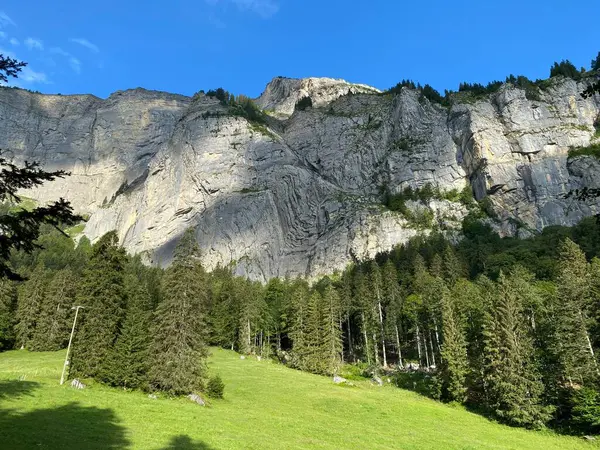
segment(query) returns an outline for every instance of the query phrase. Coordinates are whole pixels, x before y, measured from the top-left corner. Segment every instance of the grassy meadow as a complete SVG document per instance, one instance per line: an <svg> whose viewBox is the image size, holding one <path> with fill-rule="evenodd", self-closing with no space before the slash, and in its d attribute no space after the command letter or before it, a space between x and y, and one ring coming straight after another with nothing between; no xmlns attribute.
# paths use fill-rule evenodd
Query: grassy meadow
<svg viewBox="0 0 600 450"><path fill-rule="evenodd" d="M298 449L596 449L600 446L574 437L559 436L549 432L536 432L502 426L461 408L441 404L390 385L379 387L366 382L356 382L354 387L336 386L330 379L293 370L269 361L258 361L252 358L242 359L234 352L213 348L209 366L212 374L219 373L226 384L224 400L210 400L210 407L201 407L186 399L150 398L142 392L128 392L92 383L84 391L58 385L65 352L31 353L23 350L0 353L0 449Z"/></svg>

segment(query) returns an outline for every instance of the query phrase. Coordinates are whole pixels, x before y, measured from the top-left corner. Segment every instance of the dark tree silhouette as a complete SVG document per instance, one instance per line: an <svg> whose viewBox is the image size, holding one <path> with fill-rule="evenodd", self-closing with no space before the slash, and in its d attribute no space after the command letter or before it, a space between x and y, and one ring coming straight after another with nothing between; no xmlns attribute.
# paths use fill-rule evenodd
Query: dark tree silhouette
<svg viewBox="0 0 600 450"><path fill-rule="evenodd" d="M17 77L17 75L27 63L18 61L9 57L6 57L2 54L0 54L0 81L5 83L8 81L8 77Z"/></svg>
<svg viewBox="0 0 600 450"><path fill-rule="evenodd" d="M19 281L23 278L10 268L7 262L12 250L21 250L29 253L39 246L36 242L40 234L40 225L49 224L59 229L59 225L72 225L83 220L80 216L74 214L69 202L61 198L56 202L50 205L36 208L30 211L20 210L13 212L8 212L0 216L0 276ZM22 189L29 189L68 175L70 174L62 170L50 172L42 170L37 162L25 162L23 167L19 167L2 156L0 150L0 202L20 203L21 199L16 193ZM17 77L17 75L26 64L0 54L0 82L7 82L8 77Z"/></svg>

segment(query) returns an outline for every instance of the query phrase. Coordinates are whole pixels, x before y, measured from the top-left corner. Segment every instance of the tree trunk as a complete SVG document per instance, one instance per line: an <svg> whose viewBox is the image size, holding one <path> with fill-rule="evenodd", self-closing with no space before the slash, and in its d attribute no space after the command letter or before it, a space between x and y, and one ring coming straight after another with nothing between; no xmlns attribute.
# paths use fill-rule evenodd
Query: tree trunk
<svg viewBox="0 0 600 450"><path fill-rule="evenodd" d="M399 361L398 364L400 368L403 368L403 364L402 357L400 340L399 335L399 330L397 324L395 326L396 338L396 342L398 354Z"/></svg>
<svg viewBox="0 0 600 450"><path fill-rule="evenodd" d="M419 326L417 323L416 328L416 334L417 346L419 362L419 365L422 365L422 357L421 342L420 337Z"/></svg>
<svg viewBox="0 0 600 450"><path fill-rule="evenodd" d="M427 370L429 370L430 365L430 361L429 356L427 342L427 337L425 333L424 334L423 338L424 342L424 346L426 362L427 366Z"/></svg>
<svg viewBox="0 0 600 450"><path fill-rule="evenodd" d="M432 365L435 366L436 366L435 352L433 344L433 340L431 332L431 329L430 332L430 344L432 356ZM437 336L437 331L436 334Z"/></svg>
<svg viewBox="0 0 600 450"><path fill-rule="evenodd" d="M349 352L349 356L352 361L355 362L355 359L352 344L352 336L351 332L350 317L348 313L346 320L347 319L348 342Z"/></svg>
<svg viewBox="0 0 600 450"><path fill-rule="evenodd" d="M378 308L380 324L381 339L382 351L383 363L383 367L387 368L387 360L385 344L385 338L382 309L381 302L381 301L378 301Z"/></svg>
<svg viewBox="0 0 600 450"><path fill-rule="evenodd" d="M376 334L374 332L373 335L373 347L375 359L375 365L378 366L380 365L379 360L379 355L378 355Z"/></svg>
<svg viewBox="0 0 600 450"><path fill-rule="evenodd" d="M368 340L366 326L364 314L364 312L361 313L363 331L364 335L365 348L365 352L367 357L367 360L369 365L371 364L369 348L368 344Z"/></svg>

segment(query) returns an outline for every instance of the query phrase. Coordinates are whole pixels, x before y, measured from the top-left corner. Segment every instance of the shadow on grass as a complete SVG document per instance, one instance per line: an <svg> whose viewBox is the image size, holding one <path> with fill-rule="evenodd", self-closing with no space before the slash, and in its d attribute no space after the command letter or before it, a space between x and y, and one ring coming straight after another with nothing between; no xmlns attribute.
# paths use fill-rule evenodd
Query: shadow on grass
<svg viewBox="0 0 600 450"><path fill-rule="evenodd" d="M2 408L0 402L0 449L9 449L13 450L39 448L44 449L67 449L112 450L129 448L131 444L126 435L126 429L119 424L119 419L112 410L93 407L86 407L75 402L55 407L23 412L16 409ZM27 381L3 380L0 384L0 401L32 395L33 391L40 387L39 383ZM174 436L164 450L213 450L210 446L200 441L193 441L187 435Z"/></svg>
<svg viewBox="0 0 600 450"><path fill-rule="evenodd" d="M182 435L173 437L167 446L162 450L210 450L213 448L208 445L200 441L192 441L189 437L184 435Z"/></svg>
<svg viewBox="0 0 600 450"><path fill-rule="evenodd" d="M2 432L2 448L21 449L41 448L48 449L124 449L129 445L124 428L118 424L117 418L112 410L92 407L83 407L76 403L72 403L62 406L25 412L20 412L12 410L0 410L0 428Z"/></svg>
<svg viewBox="0 0 600 450"><path fill-rule="evenodd" d="M31 392L39 387L39 383L27 381L9 380L0 381L0 401L8 398L15 397L20 397L24 395L31 395Z"/></svg>

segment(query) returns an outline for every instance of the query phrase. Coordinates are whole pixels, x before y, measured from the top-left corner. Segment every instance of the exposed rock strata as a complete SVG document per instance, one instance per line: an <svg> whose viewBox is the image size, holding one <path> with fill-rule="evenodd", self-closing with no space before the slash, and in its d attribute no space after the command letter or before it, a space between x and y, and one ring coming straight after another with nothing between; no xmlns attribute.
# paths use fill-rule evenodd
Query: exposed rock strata
<svg viewBox="0 0 600 450"><path fill-rule="evenodd" d="M584 85L560 78L540 94L542 101L529 101L522 90L507 85L488 99L454 105L449 110L419 97L419 93L405 88L397 96L381 95L374 88L328 79L293 80L276 77L257 101L272 117L268 128L258 127L239 117L229 116L216 99L202 96L196 99L140 89L114 93L106 101L92 96L48 96L15 89L0 89L0 148L9 149L17 159L39 160L48 168L63 168L73 175L26 194L42 202L62 196L70 200L78 211L91 215L84 232L93 240L114 228L130 252L143 252L153 263L168 264L175 242L186 228L195 226L208 268L233 262L239 273L263 280L276 276L314 276L343 268L352 257L366 258L406 240L419 232L399 214L384 210L379 203L383 186L394 192L431 183L445 190L471 185L477 199L489 196L501 220L498 227L505 233L514 233L516 222L532 230L555 224L572 224L598 210L595 206L562 198L571 188L600 185L599 161L579 157L567 163L568 148L588 145L593 138L600 105L598 99L583 100L579 95ZM458 225L467 212L460 204L438 200L430 203L438 224ZM310 95L314 107L295 112L296 101Z"/></svg>

